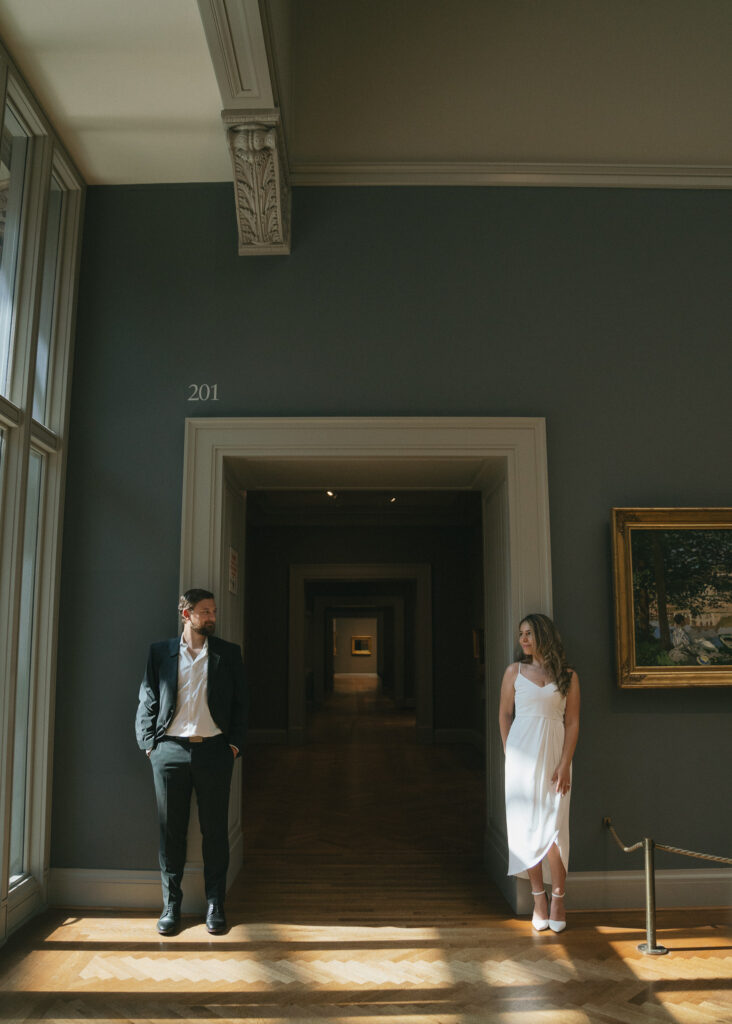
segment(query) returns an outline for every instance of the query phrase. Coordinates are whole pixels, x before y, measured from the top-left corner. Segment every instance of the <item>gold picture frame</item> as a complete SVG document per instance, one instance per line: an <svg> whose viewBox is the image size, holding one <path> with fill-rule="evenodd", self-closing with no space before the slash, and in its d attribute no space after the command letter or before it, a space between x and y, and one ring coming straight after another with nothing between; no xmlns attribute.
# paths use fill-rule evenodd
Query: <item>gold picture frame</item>
<svg viewBox="0 0 732 1024"><path fill-rule="evenodd" d="M626 689L732 685L732 508L612 508L612 538L618 684Z"/></svg>
<svg viewBox="0 0 732 1024"><path fill-rule="evenodd" d="M371 647L372 636L360 636L352 635L351 640L351 654L354 656L371 656L372 652Z"/></svg>

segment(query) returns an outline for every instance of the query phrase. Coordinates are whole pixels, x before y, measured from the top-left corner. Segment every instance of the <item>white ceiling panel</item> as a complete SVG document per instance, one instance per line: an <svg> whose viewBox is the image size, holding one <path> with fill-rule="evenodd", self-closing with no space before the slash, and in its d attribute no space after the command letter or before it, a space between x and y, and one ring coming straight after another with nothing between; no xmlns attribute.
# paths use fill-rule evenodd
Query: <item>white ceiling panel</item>
<svg viewBox="0 0 732 1024"><path fill-rule="evenodd" d="M231 166L220 121L221 102L196 0L1 0L0 5L0 35L88 183L120 184L160 182L232 180Z"/></svg>

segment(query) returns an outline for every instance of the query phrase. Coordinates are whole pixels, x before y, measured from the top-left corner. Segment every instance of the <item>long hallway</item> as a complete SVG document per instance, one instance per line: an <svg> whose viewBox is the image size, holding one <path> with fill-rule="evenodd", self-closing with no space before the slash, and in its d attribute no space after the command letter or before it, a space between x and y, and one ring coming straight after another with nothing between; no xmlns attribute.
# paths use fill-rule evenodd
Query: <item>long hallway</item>
<svg viewBox="0 0 732 1024"><path fill-rule="evenodd" d="M403 924L405 911L396 893L409 893L409 920L430 920L439 901L441 913L456 921L488 909L494 912L508 908L484 875L480 860L484 825L484 771L482 754L468 746L417 746L414 712L397 710L391 700L378 693L378 676L336 676L334 690L322 708L310 715L308 744L301 746L253 746L246 755L243 809L245 866L232 894L234 906L247 920L260 919L286 906L296 919Z"/></svg>

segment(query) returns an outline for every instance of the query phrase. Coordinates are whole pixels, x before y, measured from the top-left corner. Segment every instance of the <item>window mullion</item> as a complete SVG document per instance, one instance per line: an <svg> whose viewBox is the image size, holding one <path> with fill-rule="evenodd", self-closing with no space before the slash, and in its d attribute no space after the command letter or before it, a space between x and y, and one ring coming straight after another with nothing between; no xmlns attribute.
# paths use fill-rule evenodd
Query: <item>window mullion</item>
<svg viewBox="0 0 732 1024"><path fill-rule="evenodd" d="M49 372L49 401L47 422L62 444L65 438L69 409L69 398L75 327L75 302L80 254L80 230L83 211L83 194L78 188L72 187L73 177L61 156L57 152L53 170L67 189L62 210L58 258L58 271L54 304L53 339Z"/></svg>
<svg viewBox="0 0 732 1024"><path fill-rule="evenodd" d="M66 440L70 407L71 374L75 328L76 294L81 245L80 241L84 194L78 186L78 178L63 153L56 150L53 171L66 189L60 232L51 362L49 369L49 401L47 421L54 431L56 450L48 455L45 493L46 511L42 573L38 619L45 641L38 644L37 687L34 741L37 750L45 753L45 764L43 770L37 757L32 796L33 831L30 846L30 864L46 899L48 866L50 861L51 808L56 669L58 636L58 613L61 567L61 548L67 450Z"/></svg>
<svg viewBox="0 0 732 1024"><path fill-rule="evenodd" d="M57 435L46 427L32 419L31 428L31 438L33 446L47 453L54 453L58 451L60 447L60 441Z"/></svg>
<svg viewBox="0 0 732 1024"><path fill-rule="evenodd" d="M22 417L21 410L17 408L14 404L0 394L0 426L15 428L19 427Z"/></svg>

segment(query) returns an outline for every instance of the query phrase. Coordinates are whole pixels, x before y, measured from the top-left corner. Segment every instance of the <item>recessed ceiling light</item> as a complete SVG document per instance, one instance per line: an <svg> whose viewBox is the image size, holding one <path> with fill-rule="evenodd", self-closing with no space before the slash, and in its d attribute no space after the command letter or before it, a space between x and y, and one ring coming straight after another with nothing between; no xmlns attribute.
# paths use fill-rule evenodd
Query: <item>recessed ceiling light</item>
<svg viewBox="0 0 732 1024"><path fill-rule="evenodd" d="M338 496L337 495L334 491L330 490L326 490L326 495L331 498L335 498Z"/></svg>
<svg viewBox="0 0 732 1024"><path fill-rule="evenodd" d="M394 496L392 496L389 500L390 503L395 503L397 500L398 499Z"/></svg>

